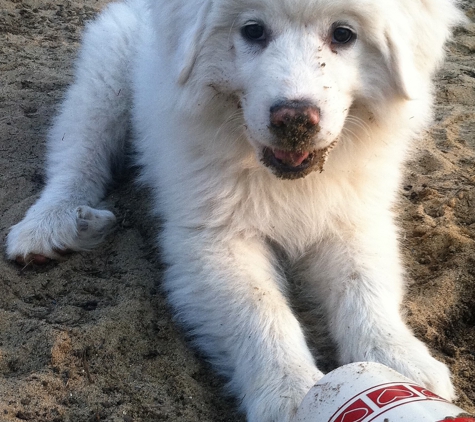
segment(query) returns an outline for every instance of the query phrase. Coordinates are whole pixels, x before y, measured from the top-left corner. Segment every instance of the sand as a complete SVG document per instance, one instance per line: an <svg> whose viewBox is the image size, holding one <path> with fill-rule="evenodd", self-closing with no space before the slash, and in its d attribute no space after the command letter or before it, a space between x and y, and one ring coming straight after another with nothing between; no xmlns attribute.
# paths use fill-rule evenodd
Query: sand
<svg viewBox="0 0 475 422"><path fill-rule="evenodd" d="M225 421L243 421L237 410L239 404L224 394L224 381L216 377L208 365L190 346L185 336L174 323L160 287L162 265L154 240L159 223L148 217L148 195L131 182L134 171L130 169L120 187L115 187L104 202L119 218L117 229L100 248L90 253L71 254L62 262L39 267L22 268L3 259L0 263L0 421L72 422ZM437 77L438 92L434 127L417 144L418 154L409 161L398 207L404 260L407 270L408 293L406 302L407 318L418 337L427 343L435 355L451 367L459 396L458 404L470 412L475 412L475 39L474 23L457 31L453 44L448 47L448 61ZM45 1L0 0L0 240L4 240L10 226L19 221L42 189L46 134L58 104L72 78L72 66L84 23L92 18L108 1L102 0ZM473 1L463 3L467 14L475 19L475 5Z"/></svg>

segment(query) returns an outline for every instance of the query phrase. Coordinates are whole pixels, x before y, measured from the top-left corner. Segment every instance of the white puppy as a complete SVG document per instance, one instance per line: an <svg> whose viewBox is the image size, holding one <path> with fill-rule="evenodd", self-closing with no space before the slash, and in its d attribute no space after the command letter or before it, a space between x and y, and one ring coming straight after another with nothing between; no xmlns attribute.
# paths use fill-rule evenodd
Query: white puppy
<svg viewBox="0 0 475 422"><path fill-rule="evenodd" d="M289 304L288 287L296 279L307 296L326 312L328 331L338 347L339 362L376 361L390 366L449 400L455 397L447 367L433 358L406 326L400 315L403 278L391 208L400 182L401 167L409 145L431 118L432 77L443 56L443 47L452 27L464 19L451 0L133 0L111 6L87 28L74 82L50 133L46 188L23 220L9 231L6 254L13 260L42 262L66 250L86 250L98 244L115 220L111 212L94 208L104 195L114 163L121 160L130 119L144 179L155 192L155 209L164 222L160 242L167 265L165 287L177 315L218 370L228 378L230 388L240 400L250 422L289 421L309 388L322 376L307 345L303 330Z"/></svg>

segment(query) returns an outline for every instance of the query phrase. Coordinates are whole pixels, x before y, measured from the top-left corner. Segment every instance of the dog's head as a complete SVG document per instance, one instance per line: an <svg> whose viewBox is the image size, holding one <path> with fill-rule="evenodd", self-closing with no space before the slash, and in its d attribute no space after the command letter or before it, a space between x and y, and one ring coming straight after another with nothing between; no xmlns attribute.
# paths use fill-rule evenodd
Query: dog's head
<svg viewBox="0 0 475 422"><path fill-rule="evenodd" d="M334 144L342 130L359 83L358 56L361 52L358 41L358 31L354 21L347 16L333 16L328 12L310 18L305 12L280 5L241 13L235 23L239 28L234 38L235 63L240 85L235 87L241 93L241 101L249 140L259 155L262 162L279 177L292 179L302 177L316 169L321 169L328 149Z"/></svg>
<svg viewBox="0 0 475 422"><path fill-rule="evenodd" d="M411 100L430 95L430 79L443 54L443 45L450 33L450 27L460 20L461 16L450 0L202 0L191 31L189 47L183 56L179 79L180 84L187 84L189 79L195 78L221 92L234 95L240 102L248 140L254 148L259 159L279 177L291 179L302 177L316 169L320 170L329 150L340 137L353 110L362 105L375 114L389 112L387 105Z"/></svg>

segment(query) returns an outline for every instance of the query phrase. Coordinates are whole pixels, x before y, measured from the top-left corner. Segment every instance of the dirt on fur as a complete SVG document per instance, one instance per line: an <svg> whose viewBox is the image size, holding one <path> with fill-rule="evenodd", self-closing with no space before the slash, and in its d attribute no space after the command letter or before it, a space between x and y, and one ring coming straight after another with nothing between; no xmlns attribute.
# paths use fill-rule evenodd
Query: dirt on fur
<svg viewBox="0 0 475 422"><path fill-rule="evenodd" d="M71 422L243 421L237 410L238 404L224 394L224 381L216 377L202 358L196 354L173 321L160 287L162 264L154 241L159 223L148 216L148 196L129 180L133 178L132 169L125 176L127 181L111 191L104 203L119 217L118 226L102 247L92 252L72 254L59 263L52 263L42 267L21 267L4 259L0 261L0 421ZM409 161L397 211L401 228L402 248L407 271L408 292L405 305L408 320L418 337L428 344L435 355L451 367L459 398L458 405L475 414L475 23L457 31L453 43L448 46L448 60L438 76L434 126L417 144L418 153ZM38 196L44 184L45 135L73 73L73 61L79 45L82 28L106 4L107 0L0 0L0 239L4 240L10 226L18 222ZM475 20L475 3L471 0L462 3L467 15Z"/></svg>

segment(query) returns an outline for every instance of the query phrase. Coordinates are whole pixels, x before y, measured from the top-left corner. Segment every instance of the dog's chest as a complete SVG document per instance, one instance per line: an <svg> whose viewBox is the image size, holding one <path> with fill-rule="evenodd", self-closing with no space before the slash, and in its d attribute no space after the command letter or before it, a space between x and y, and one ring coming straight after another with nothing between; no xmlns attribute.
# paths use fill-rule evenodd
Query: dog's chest
<svg viewBox="0 0 475 422"><path fill-rule="evenodd" d="M341 195L336 195L332 198L325 197L325 179L318 181L319 174L309 175L308 180L288 181L277 180L273 175L273 179L251 181L233 208L231 218L231 224L242 230L250 229L260 232L267 237L274 240L283 245L287 243L312 243L325 232L329 222L333 219L334 215L332 209L342 205L336 205L335 199Z"/></svg>

